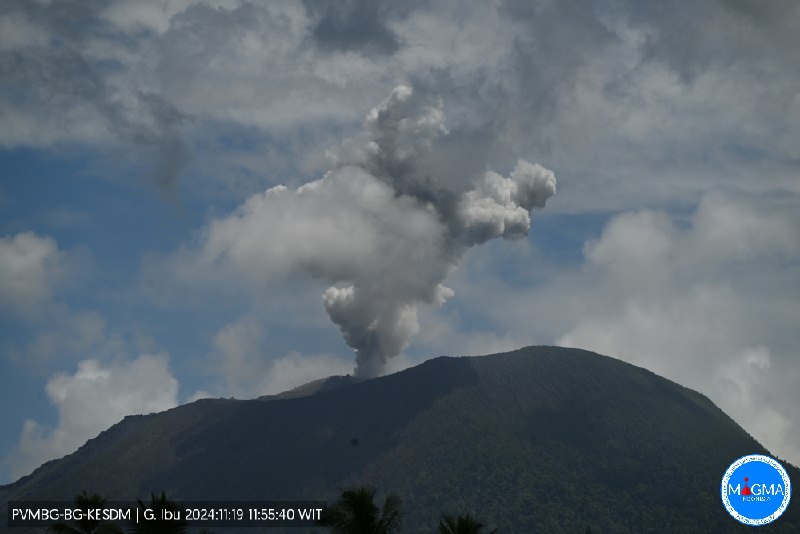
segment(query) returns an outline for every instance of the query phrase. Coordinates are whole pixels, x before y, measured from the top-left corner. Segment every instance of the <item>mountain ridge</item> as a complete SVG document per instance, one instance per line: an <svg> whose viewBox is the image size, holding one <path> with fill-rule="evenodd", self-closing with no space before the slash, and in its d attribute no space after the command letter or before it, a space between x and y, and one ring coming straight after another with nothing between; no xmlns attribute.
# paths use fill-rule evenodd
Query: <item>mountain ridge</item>
<svg viewBox="0 0 800 534"><path fill-rule="evenodd" d="M365 483L402 496L407 510L407 532L429 532L442 512L473 511L505 532L568 531L637 532L670 524L680 532L735 530L741 526L727 515L719 500L719 484L725 468L740 455L768 452L705 396L631 364L586 351L553 347L531 347L489 356L435 358L398 373L366 381L355 381L303 396L262 398L248 401L205 399L158 414L128 417L68 457L47 464L12 485L0 487L0 505L10 498L70 497L86 487L111 499L129 500L163 490L176 499L332 499L346 485ZM766 528L770 531L788 531L799 523L792 504L785 516ZM798 480L798 469L784 462L793 479Z"/></svg>

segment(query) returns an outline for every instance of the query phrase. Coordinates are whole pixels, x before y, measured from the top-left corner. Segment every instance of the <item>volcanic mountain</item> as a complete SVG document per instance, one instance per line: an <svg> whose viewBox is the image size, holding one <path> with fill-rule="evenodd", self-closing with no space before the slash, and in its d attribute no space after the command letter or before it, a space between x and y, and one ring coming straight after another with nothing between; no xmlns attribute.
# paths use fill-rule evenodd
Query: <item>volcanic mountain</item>
<svg viewBox="0 0 800 534"><path fill-rule="evenodd" d="M750 532L725 512L719 494L721 477L729 464L743 455L770 453L706 397L634 365L586 351L553 347L529 347L512 352L480 357L439 357L399 373L364 381L338 376L286 394L252 400L200 400L159 414L129 416L64 459L49 462L15 483L0 488L0 507L10 500L69 499L83 490L99 493L110 500L135 500L163 490L175 500L334 500L342 488L365 484L402 497L405 533L434 532L441 514L471 512L502 533L582 532ZM800 532L800 506L793 502L784 515L761 532ZM784 462L792 481L800 481L800 470Z"/></svg>

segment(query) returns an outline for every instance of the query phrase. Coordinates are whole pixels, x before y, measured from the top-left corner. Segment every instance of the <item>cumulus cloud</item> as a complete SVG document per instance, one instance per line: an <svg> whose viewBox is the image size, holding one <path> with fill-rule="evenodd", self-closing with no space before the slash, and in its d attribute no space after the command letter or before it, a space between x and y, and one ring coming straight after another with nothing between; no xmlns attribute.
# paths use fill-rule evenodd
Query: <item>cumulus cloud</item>
<svg viewBox="0 0 800 534"><path fill-rule="evenodd" d="M800 324L796 287L800 287L800 219L792 203L783 199L708 193L691 210L672 213L660 210L625 211L597 224L597 218L586 218L584 223L596 230L596 237L581 240L583 256L576 264L552 257L558 252L543 232L521 247L497 241L471 250L468 258L447 281L459 295L446 309L426 309L413 355L424 353L471 353L464 340L481 345L481 330L497 341L510 340L518 344L554 344L588 349L633 363L705 394L773 453L796 464L800 462L800 417L795 409L800 401L796 386L800 376L796 354L797 341L796 324ZM555 224L561 225L564 215L559 215Z"/></svg>
<svg viewBox="0 0 800 534"><path fill-rule="evenodd" d="M258 385L267 371L268 366L264 356L264 328L255 317L245 316L237 321L225 325L218 331L213 340L213 351L210 356L211 364L214 370L222 379L221 394L242 398L252 397L258 394Z"/></svg>
<svg viewBox="0 0 800 534"><path fill-rule="evenodd" d="M793 413L785 411L785 407L780 406L776 407L764 392L770 387L770 372L774 372L772 355L766 346L747 347L718 368L713 376L715 388L713 393L730 414L743 423L746 430L766 445L776 454L797 464L800 457L800 446L797 441L796 420Z"/></svg>
<svg viewBox="0 0 800 534"><path fill-rule="evenodd" d="M519 331L510 331L499 328L495 331L489 324L475 325L467 325L458 308L449 312L439 309L421 309L420 320L421 328L418 336L415 340L414 353L398 357L391 361L389 367L393 372L418 363L434 354L453 355L484 355L511 351L522 347L540 344L529 332Z"/></svg>
<svg viewBox="0 0 800 534"><path fill-rule="evenodd" d="M543 208L547 199L555 194L556 181L552 172L537 164L533 165L521 159L508 179L490 171L485 173L476 188L464 194L458 205L458 218L467 243L472 244L479 244L499 236L509 239L521 238L527 236L530 229L530 212L533 207Z"/></svg>
<svg viewBox="0 0 800 534"><path fill-rule="evenodd" d="M0 238L0 308L12 315L30 318L51 302L59 280L65 272L65 258L63 252L59 251L55 240L47 236L41 237L32 232L25 232L14 235Z"/></svg>
<svg viewBox="0 0 800 534"><path fill-rule="evenodd" d="M587 8L568 1L418 2L402 6L384 2L254 2L234 0L195 0L38 3L10 0L0 6L0 144L8 148L82 144L107 155L109 147L147 161L158 184L172 189L194 142L198 159L187 195L207 195L206 179L229 183L241 208L208 224L197 251L188 245L170 260L178 274L158 296L184 291L177 299L194 304L201 287L221 294L240 284L256 296L278 278L312 276L324 283L322 306L353 345L392 354L418 331L425 338L435 325L420 319L421 303L441 304L458 290L459 300L493 325L460 324L456 313L442 337L478 331L475 346L555 340L582 344L638 362L705 391L746 391L719 370L728 361L763 378L770 390L787 392L798 382L796 358L798 221L798 177L800 8L794 3L716 0L688 7L626 0ZM562 193L557 204L560 246L549 248L558 258L533 257L493 262L480 279L465 276L480 258L498 253L498 237L514 240L530 230L527 212L551 192L552 176L519 157L558 169ZM215 354L230 354L230 376L237 382L236 364L255 359L266 340L238 320L218 336ZM354 133L363 114L399 84L408 85L370 112L363 133L332 152L330 166L317 148ZM57 289L52 283L27 294L30 302L46 303ZM19 311L19 295L6 287L1 306ZM792 413L786 401L768 396L766 403L782 415ZM328 168L325 178L297 188L295 177L315 176ZM99 323L87 320L63 330L96 331ZM229 209L214 196L211 214ZM517 266L527 274L499 280ZM599 214L620 214L604 225ZM38 346L59 346L54 336ZM288 185L252 195L280 182ZM469 248L470 261L458 263Z"/></svg>
<svg viewBox="0 0 800 534"><path fill-rule="evenodd" d="M34 420L27 420L24 424L18 445L5 461L13 478L27 474L44 462L73 452L87 441L117 422L127 415L162 411L177 406L178 382L171 376L166 353L149 355L145 354L128 362L105 365L94 359L81 361L74 374L60 373L48 380L45 390L50 401L58 410L58 422L53 429Z"/></svg>
<svg viewBox="0 0 800 534"><path fill-rule="evenodd" d="M409 86L398 86L386 101L368 112L364 136L345 142L339 151L331 155L333 167L323 178L292 190L280 185L249 198L233 215L213 221L207 230L200 259L206 264L229 263L256 279L304 273L331 285L322 297L330 319L341 328L345 341L356 350L357 374L370 377L381 373L388 358L399 354L419 330L417 311L419 303L441 304L454 293L442 283L468 248L497 237L512 239L528 235L531 209L542 206L555 192L555 177L549 169L520 160L507 179L491 171L461 180L462 191L431 173L424 163L447 132L441 100L415 94Z"/></svg>
<svg viewBox="0 0 800 534"><path fill-rule="evenodd" d="M795 297L779 288L799 283L795 268L800 258L800 222L790 212L775 206L764 206L711 194L701 201L687 225L662 212L644 211L620 214L609 222L598 239L585 243L586 267L573 282L584 291L578 297L591 304L563 323L567 330L556 343L587 348L625 359L703 392L775 453L797 462L800 457L796 392L790 380L779 379L779 373L797 377L794 352L797 341L787 329L788 322L800 319L792 304Z"/></svg>
<svg viewBox="0 0 800 534"><path fill-rule="evenodd" d="M7 332L0 344L3 353L12 363L21 364L29 369L43 369L56 360L71 360L76 356L97 347L104 340L106 320L96 311L76 309L67 304L61 293L72 279L80 260L79 255L60 249L54 238L28 231L0 238L0 315L12 321L22 321L23 329L16 325Z"/></svg>
<svg viewBox="0 0 800 534"><path fill-rule="evenodd" d="M348 374L352 372L352 363L327 354L311 355L306 355L293 351L282 357L273 360L269 371L259 387L260 394L265 395L277 394L297 387L322 377Z"/></svg>
<svg viewBox="0 0 800 534"><path fill-rule="evenodd" d="M207 390L200 390L189 396L188 403L201 398L222 397L251 398L280 393L317 379L332 375L342 375L352 372L352 363L328 354L302 354L296 351L291 351L283 356L268 359L269 345L265 332L267 328L255 316L247 315L222 327L214 337L213 344L214 348L209 356L210 370L214 375L216 380L212 387Z"/></svg>

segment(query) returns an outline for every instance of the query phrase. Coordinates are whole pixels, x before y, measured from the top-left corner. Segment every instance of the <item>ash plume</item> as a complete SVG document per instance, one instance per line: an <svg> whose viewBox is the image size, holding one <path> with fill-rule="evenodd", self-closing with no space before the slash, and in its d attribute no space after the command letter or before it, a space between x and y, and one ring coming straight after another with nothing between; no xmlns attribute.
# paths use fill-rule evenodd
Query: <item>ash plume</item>
<svg viewBox="0 0 800 534"><path fill-rule="evenodd" d="M303 272L330 284L322 299L330 319L341 328L345 342L356 351L356 375L369 378L381 374L388 359L400 353L419 330L416 311L421 303L441 305L455 293L443 283L468 248L495 238L518 239L529 234L531 209L543 207L556 190L555 174L541 166L520 159L508 177L489 171L474 177L447 178L433 171L443 166L427 164L436 159L437 143L448 134L441 100L416 94L410 87L399 86L386 101L369 111L363 135L344 142L331 156L332 168L320 179L292 190L280 185L250 198L235 214L210 225L204 254L209 262L225 256L255 276L285 275Z"/></svg>

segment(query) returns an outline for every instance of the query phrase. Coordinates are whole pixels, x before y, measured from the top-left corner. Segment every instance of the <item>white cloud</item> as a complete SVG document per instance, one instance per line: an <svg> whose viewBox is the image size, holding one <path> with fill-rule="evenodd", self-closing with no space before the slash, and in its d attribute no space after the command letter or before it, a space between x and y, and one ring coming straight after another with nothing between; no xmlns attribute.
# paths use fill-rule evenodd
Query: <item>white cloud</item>
<svg viewBox="0 0 800 534"><path fill-rule="evenodd" d="M496 331L475 326L466 327L456 311L447 308L443 309L426 307L421 310L420 317L421 331L414 344L413 351L415 355L422 355L426 358L438 355L462 356L491 354L509 351L523 347L537 344L537 340L528 332L515 332L503 331L501 327ZM412 357L401 355L401 365L393 362L389 369L394 372L421 362Z"/></svg>
<svg viewBox="0 0 800 534"><path fill-rule="evenodd" d="M720 196L709 195L703 198L692 221L694 231L691 236L692 241L689 245L694 253L690 256L702 262L746 262L755 261L759 263L772 261L776 258L797 258L800 254L800 230L797 226L797 222L780 213L766 213L755 206L739 202L732 202Z"/></svg>
<svg viewBox="0 0 800 534"><path fill-rule="evenodd" d="M268 369L268 364L264 355L264 328L256 318L251 316L245 316L237 321L226 325L219 330L215 336L213 342L214 349L210 356L211 366L222 380L221 391L225 396L231 396L239 398L247 398L258 395L257 386L262 380Z"/></svg>
<svg viewBox="0 0 800 534"><path fill-rule="evenodd" d="M716 3L704 10L654 9L623 1L615 10L598 7L577 12L564 3L466 3L447 1L376 10L373 23L397 38L395 53L374 55L356 45L344 50L321 47L313 38L317 16L299 2L269 2L169 0L62 6L58 13L34 2L10 7L2 18L7 47L16 53L4 64L9 86L37 87L20 99L13 90L0 97L0 108L9 126L0 132L0 142L8 146L46 146L59 142L140 144L169 146L155 157L163 164L182 165L165 155L194 134L227 137L221 126L252 128L280 139L265 150L303 154L309 130L353 128L369 107L399 83L413 83L442 96L456 133L467 127L458 155L469 160L477 152L493 163L510 156L544 160L571 179L570 192L558 201L559 210L627 209L668 199L686 201L715 183L747 189L799 191L792 162L797 160L797 61L790 52L797 27L797 11L782 3L766 17L767 8L744 10L728 3ZM82 32L64 32L64 21L82 20ZM227 181L237 165L234 160L213 179ZM192 118L180 128L169 127L179 115ZM623 186L646 175L647 187ZM234 149L227 142L215 147L228 156ZM674 27L684 28L684 39L675 40ZM333 12L347 22L347 7ZM75 54L63 54L64 41Z"/></svg>
<svg viewBox="0 0 800 534"><path fill-rule="evenodd" d="M342 360L327 354L311 355L306 355L293 351L282 357L274 360L267 375L259 387L261 395L276 394L294 388L314 380L334 375L353 374L353 362Z"/></svg>
<svg viewBox="0 0 800 534"><path fill-rule="evenodd" d="M76 354L84 354L96 348L103 340L106 324L105 320L98 312L75 309L68 305L61 294L82 260L79 254L60 250L55 240L48 236L40 236L32 232L23 232L10 237L0 238L0 314L24 321L25 327L8 336L0 342L4 355L14 362L32 368L45 368L56 359L72 361Z"/></svg>
<svg viewBox="0 0 800 534"><path fill-rule="evenodd" d="M24 232L11 237L0 237L0 308L14 316L30 318L51 302L58 283L64 273L65 261L63 253L59 251L55 240L49 237L41 237L32 232Z"/></svg>
<svg viewBox="0 0 800 534"><path fill-rule="evenodd" d="M178 383L172 376L168 364L168 355L162 354L142 355L134 360L122 363L104 365L96 360L83 360L74 374L60 373L48 380L45 390L50 401L58 410L58 422L54 429L28 419L24 424L18 445L5 461L13 478L27 474L44 462L73 452L87 441L128 415L153 413L171 408L177 405Z"/></svg>
<svg viewBox="0 0 800 534"><path fill-rule="evenodd" d="M246 278L257 288L291 276L307 275L329 285L322 298L331 320L338 325L348 345L356 349L357 374L368 377L380 375L388 359L399 354L419 331L417 316L419 304L442 304L455 293L442 284L468 248L496 238L521 239L529 234L532 208L542 208L555 193L556 179L550 170L520 159L508 178L490 171L442 179L443 169L452 177L454 170L439 168L437 174L424 162L434 156L448 134L441 99L416 92L409 86L397 86L387 99L367 113L363 135L345 141L339 150L331 154L333 168L320 179L293 189L280 185L250 197L233 214L212 220L204 231L198 251L186 251L169 261L191 272L220 269Z"/></svg>
<svg viewBox="0 0 800 534"><path fill-rule="evenodd" d="M232 397L244 399L283 392L311 381L333 375L341 375L353 372L353 363L328 354L307 355L292 351L280 357L270 356L265 324L252 315L247 315L225 325L214 335L213 350L208 356L209 369L215 378L213 386L206 390L199 390L189 397L188 402L202 398L217 397Z"/></svg>
<svg viewBox="0 0 800 534"><path fill-rule="evenodd" d="M581 287L579 298L592 303L563 324L567 332L557 340L557 344L586 348L627 360L703 392L775 453L800 462L800 416L793 407L800 403L796 387L776 379L779 374L797 375L794 334L785 330L785 314L797 297L786 293L781 284L800 285L798 272L800 224L789 210L753 204L719 196L708 196L701 201L686 228L664 213L647 211L621 214L606 225L600 238L585 245L587 263L574 287ZM781 280L777 287L768 281L771 276Z"/></svg>
<svg viewBox="0 0 800 534"><path fill-rule="evenodd" d="M644 211L632 213L625 213L616 217L605 226L602 237L598 240L589 242L584 245L584 254L590 263L600 268L607 277L606 283L613 283L617 291L629 293L649 292L661 289L671 274L669 270L669 261L675 256L674 243L676 229L668 216L664 213Z"/></svg>
<svg viewBox="0 0 800 534"><path fill-rule="evenodd" d="M713 394L738 421L746 422L745 429L758 440L770 447L773 452L797 464L800 457L800 444L797 440L798 434L796 429L797 419L794 412L787 413L765 402L765 390L771 389L769 371L781 371L773 368L773 359L768 348L761 346L745 348L737 357L733 357L717 370L713 377L715 388Z"/></svg>
<svg viewBox="0 0 800 534"><path fill-rule="evenodd" d="M790 203L781 199L713 194L701 198L693 211L676 215L653 210L620 213L598 229L600 235L583 243L584 260L577 265L557 263L532 246L527 250L501 243L474 249L447 282L460 295L441 310L427 308L422 316L419 344L437 353L473 353L463 340L481 344L480 330L488 332L483 341L511 341L519 344L550 343L589 349L636 364L705 394L772 452L800 464L800 415L795 408L800 404L800 365L796 353L800 308L798 304L800 281L800 219Z"/></svg>
<svg viewBox="0 0 800 534"><path fill-rule="evenodd" d="M796 216L799 192L798 8L790 3L715 2L698 9L658 8L636 1L576 10L568 2L425 2L376 10L370 23L397 42L380 56L349 42L345 50L320 47L313 39L315 19L300 2L172 1L69 3L57 11L38 1L9 4L0 16L0 72L2 77L0 145L46 147L85 143L91 160L116 144L134 160L155 159L163 182L175 181L185 159L184 142L204 147L198 176L231 184L237 202L250 197L235 213L213 219L197 242L144 274L167 281L152 290L159 298L190 301L203 290L228 295L233 285L261 298L276 280L303 272L335 286L329 309L356 312L357 288L364 302L385 302L387 294L413 296L385 309L370 309L350 325L339 315L337 321L353 338L379 314L389 326L387 338L395 353L418 329L416 302L441 302L448 293L441 285L457 253L444 260L437 253L449 230L416 194L429 174L432 185L457 193L457 212L477 243L486 236L517 236L529 224L505 177L518 157L542 161L559 172L562 195L549 208L571 213L623 212L586 246L581 267L545 265L540 257L524 258L519 269L537 273L502 281L495 272L515 269L510 262L495 261L479 278L456 273L457 299L493 325L475 327L446 312L447 325L421 324L420 341L449 353L444 339L468 328L469 352L535 339L558 339L603 348L710 391L720 391L728 361L763 377L770 388L789 394L753 400L785 415L800 402L790 391L796 371L799 227ZM58 291L63 255L49 238L23 233L0 242L0 308L30 318L47 306ZM308 150L350 133L371 106L399 84L414 83L416 94L441 96L409 114L413 101L404 89L376 110L364 136L372 140L341 160L321 183L291 187L322 165ZM233 388L254 388L241 369L256 362L265 341L244 318L219 332L215 349ZM92 340L102 334L102 320L86 315L33 337L28 354L51 353L69 338ZM403 178L389 184L379 158L358 169L376 145ZM376 291L364 281L395 277L392 291ZM718 401L757 424L735 401ZM688 218L674 212L697 204L698 195L706 195ZM181 192L194 196L209 188L200 183ZM252 195L280 181L290 187ZM708 193L750 194L734 200Z"/></svg>
<svg viewBox="0 0 800 534"><path fill-rule="evenodd" d="M207 398L233 397L243 399L254 398L265 395L275 395L322 378L352 374L354 370L352 361L345 360L329 354L318 354L314 355L302 354L296 351L292 351L283 356L267 360L260 354L260 361L255 361L248 378L231 385L227 377L221 377L228 385L224 386L219 384L209 390L198 390L187 398L186 402Z"/></svg>
<svg viewBox="0 0 800 534"><path fill-rule="evenodd" d="M697 386L732 354L740 341L733 335L743 322L741 311L742 303L730 290L706 287L697 287L684 291L677 291L672 295L644 296L637 294L623 297L617 306L604 300L606 312L581 317L568 333L557 341L558 345L586 348L626 360L687 385ZM596 294L586 298L598 298Z"/></svg>

